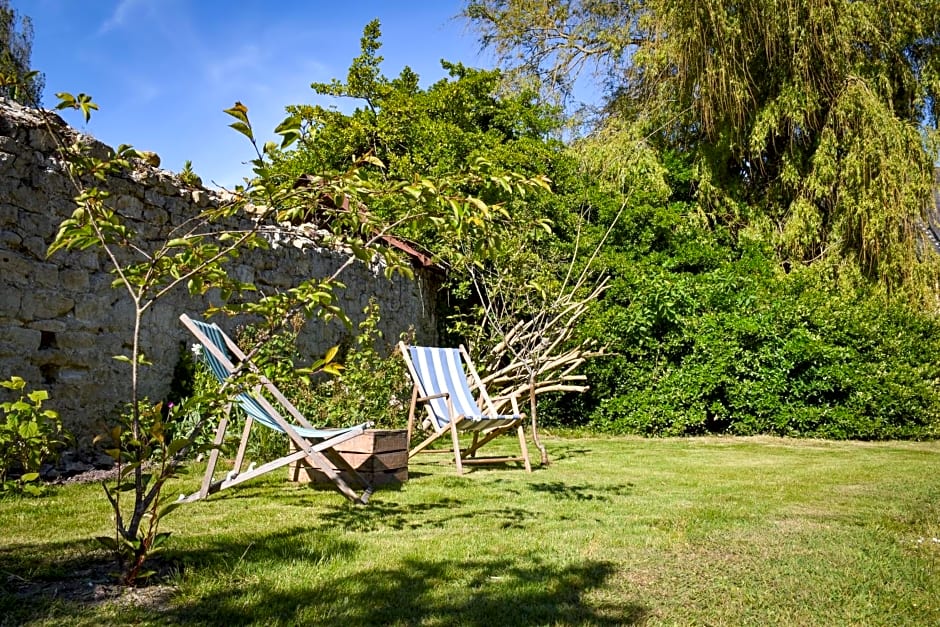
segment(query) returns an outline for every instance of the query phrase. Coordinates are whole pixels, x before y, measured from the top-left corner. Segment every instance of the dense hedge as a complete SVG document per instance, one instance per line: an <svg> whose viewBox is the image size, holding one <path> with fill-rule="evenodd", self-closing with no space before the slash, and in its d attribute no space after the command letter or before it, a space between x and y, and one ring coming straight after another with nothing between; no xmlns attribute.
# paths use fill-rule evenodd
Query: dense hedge
<svg viewBox="0 0 940 627"><path fill-rule="evenodd" d="M555 398L542 413L550 423L589 426L606 432L650 435L761 434L848 439L919 439L940 436L940 320L865 286L863 281L838 281L818 267L783 272L770 250L739 237L736 243L705 226L696 227L693 219L675 207L671 214L663 210L639 209L625 220L629 241L621 240L616 262L609 264L616 276L612 287L581 331L609 345L613 354L585 366L592 388L586 395Z"/></svg>

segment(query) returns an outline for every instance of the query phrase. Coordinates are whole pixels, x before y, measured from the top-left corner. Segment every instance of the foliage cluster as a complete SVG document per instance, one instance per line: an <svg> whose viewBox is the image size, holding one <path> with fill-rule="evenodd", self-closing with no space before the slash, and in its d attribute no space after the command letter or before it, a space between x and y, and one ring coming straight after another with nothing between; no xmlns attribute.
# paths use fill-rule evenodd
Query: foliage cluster
<svg viewBox="0 0 940 627"><path fill-rule="evenodd" d="M315 405L309 415L317 418L316 423L327 425L355 424L370 421L375 421L375 428L388 429L400 429L405 427L407 420L407 406L411 390L404 362L394 346L389 343L378 328L380 312L377 304L373 300L363 311L365 316L358 326L358 333L349 343L341 348L339 357L343 367L339 374L315 382L311 389L312 400Z"/></svg>
<svg viewBox="0 0 940 627"><path fill-rule="evenodd" d="M26 392L26 381L20 377L14 376L0 383L1 387L11 390L18 398L0 404L3 417L0 423L0 494L23 493L36 496L42 493L38 484L39 474L42 464L54 458L59 450L69 442L70 436L64 429L57 412L51 409L43 409L42 404L50 397L45 389Z"/></svg>
<svg viewBox="0 0 940 627"><path fill-rule="evenodd" d="M467 0L465 14L506 66L524 76L537 77L555 90L568 88L580 77L604 90L607 96L598 120L600 127L623 120L643 126L662 148L693 157L696 201L715 223L734 230L758 229L782 262L810 264L822 259L894 290L907 291L910 298L937 303L932 287L938 264L918 255L919 221L931 200L940 105L940 4L935 0L785 0L629 1L612 3L589 0ZM587 67L597 71L588 79Z"/></svg>
<svg viewBox="0 0 940 627"><path fill-rule="evenodd" d="M668 207L632 209L622 217L627 246L607 259L614 276L609 290L579 331L612 347L612 355L585 366L592 388L585 396L557 398L549 412L556 423L588 426L605 431L649 435L764 434L845 439L926 438L940 436L940 369L935 358L940 350L940 323L935 316L860 280L837 280L820 266L782 272L767 244L733 240L697 221L692 206L675 202Z"/></svg>
<svg viewBox="0 0 940 627"><path fill-rule="evenodd" d="M41 103L45 80L41 73L30 68L33 36L32 20L27 16L19 14L10 4L9 0L0 0L0 96L29 105L37 105Z"/></svg>

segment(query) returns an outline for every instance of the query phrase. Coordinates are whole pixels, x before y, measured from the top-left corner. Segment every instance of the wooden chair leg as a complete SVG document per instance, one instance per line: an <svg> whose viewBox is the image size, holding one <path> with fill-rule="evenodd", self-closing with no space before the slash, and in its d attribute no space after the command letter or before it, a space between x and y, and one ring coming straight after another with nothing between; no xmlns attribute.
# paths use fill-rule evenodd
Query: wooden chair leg
<svg viewBox="0 0 940 627"><path fill-rule="evenodd" d="M459 444L459 437L456 422L452 420L450 425L457 472L458 476L463 474L463 466L461 456L461 452Z"/></svg>
<svg viewBox="0 0 940 627"><path fill-rule="evenodd" d="M468 453L470 457L475 457L478 446L479 435L479 431L474 431L472 438L471 446Z"/></svg>
<svg viewBox="0 0 940 627"><path fill-rule="evenodd" d="M206 470L199 492L199 499L207 498L209 490L220 453L220 447L223 442L229 418L230 405L226 405L224 414L219 423L213 442L213 447L210 453Z"/></svg>
<svg viewBox="0 0 940 627"><path fill-rule="evenodd" d="M532 472L532 469L530 460L523 426L520 424L518 427L518 435L521 451L524 461L524 465L527 472Z"/></svg>
<svg viewBox="0 0 940 627"><path fill-rule="evenodd" d="M418 386L413 386L411 403L409 408L406 445L406 450L411 450L411 442L414 429L415 416L418 394Z"/></svg>
<svg viewBox="0 0 940 627"><path fill-rule="evenodd" d="M251 415L246 415L245 425L242 434L241 439L235 460L233 469L236 474L240 473L243 464L251 429L253 422Z"/></svg>

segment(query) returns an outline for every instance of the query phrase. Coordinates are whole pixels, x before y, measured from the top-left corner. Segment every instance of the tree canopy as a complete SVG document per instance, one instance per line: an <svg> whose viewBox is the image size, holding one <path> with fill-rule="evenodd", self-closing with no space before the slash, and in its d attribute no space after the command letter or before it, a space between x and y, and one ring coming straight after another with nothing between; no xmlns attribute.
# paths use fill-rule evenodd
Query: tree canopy
<svg viewBox="0 0 940 627"><path fill-rule="evenodd" d="M848 262L890 290L909 284L920 274L919 221L932 196L940 86L940 3L935 0L806 0L601 2L593 0L469 0L465 12L507 65L568 86L572 77L592 63L607 89L606 118L619 117L641 125L666 148L693 155L696 199L714 222L761 233L773 244L785 265L827 261L837 266Z"/></svg>

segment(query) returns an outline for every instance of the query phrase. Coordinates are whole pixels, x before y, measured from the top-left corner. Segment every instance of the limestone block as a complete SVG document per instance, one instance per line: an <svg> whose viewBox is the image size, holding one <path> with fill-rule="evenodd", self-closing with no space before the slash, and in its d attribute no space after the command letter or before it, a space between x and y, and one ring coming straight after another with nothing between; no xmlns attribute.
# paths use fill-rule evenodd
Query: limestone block
<svg viewBox="0 0 940 627"><path fill-rule="evenodd" d="M56 342L59 348L66 351L71 351L81 349L89 349L96 346L97 334L88 332L73 331L69 332L61 332L56 334Z"/></svg>
<svg viewBox="0 0 940 627"><path fill-rule="evenodd" d="M16 225L18 223L19 211L15 206L5 203L0 204L0 226Z"/></svg>
<svg viewBox="0 0 940 627"><path fill-rule="evenodd" d="M87 360L78 358L74 353L68 353L62 350L49 348L45 349L40 348L31 357L31 361L47 371L48 372L57 372L59 368L77 363L88 363Z"/></svg>
<svg viewBox="0 0 940 627"><path fill-rule="evenodd" d="M0 231L0 250L19 250L22 246L22 237L18 234L12 231Z"/></svg>
<svg viewBox="0 0 940 627"><path fill-rule="evenodd" d="M31 147L42 152L51 152L56 149L57 145L56 138L44 128L34 128L29 130L29 142Z"/></svg>
<svg viewBox="0 0 940 627"><path fill-rule="evenodd" d="M0 174L10 175L12 170L17 166L17 155L0 150Z"/></svg>
<svg viewBox="0 0 940 627"><path fill-rule="evenodd" d="M114 210L123 216L130 218L139 219L143 217L144 205L140 199L134 196L128 195L120 195L114 201Z"/></svg>
<svg viewBox="0 0 940 627"><path fill-rule="evenodd" d="M19 314L22 297L22 292L18 289L7 284L0 284L0 319L5 318L16 318Z"/></svg>
<svg viewBox="0 0 940 627"><path fill-rule="evenodd" d="M25 210L20 213L18 221L20 231L41 237L50 237L56 233L61 222L60 217L52 215L49 211L41 208L48 207L47 203L41 202L37 204L23 205ZM35 195L30 197L35 200L39 197Z"/></svg>
<svg viewBox="0 0 940 627"><path fill-rule="evenodd" d="M17 284L23 284L28 283L31 268L31 264L29 260L21 255L8 250L0 250L0 276L2 276L5 282Z"/></svg>
<svg viewBox="0 0 940 627"><path fill-rule="evenodd" d="M48 250L48 244L44 238L37 236L31 236L29 237L25 237L21 245L23 249L29 252L37 259L44 259ZM50 244L53 238L50 234L49 239Z"/></svg>
<svg viewBox="0 0 940 627"><path fill-rule="evenodd" d="M54 291L41 289L24 292L22 299L20 314L24 321L53 318L65 315L75 307L75 301Z"/></svg>
<svg viewBox="0 0 940 627"><path fill-rule="evenodd" d="M68 327L65 321L58 319L49 319L47 320L37 320L30 322L26 325L29 328L58 334L59 333L65 332Z"/></svg>
<svg viewBox="0 0 940 627"><path fill-rule="evenodd" d="M197 189L192 191L191 195L192 203L201 208L208 206L208 195L206 191ZM2 145L0 145L0 150L2 150Z"/></svg>
<svg viewBox="0 0 940 627"><path fill-rule="evenodd" d="M88 272L80 269L65 269L58 273L59 279L59 283L63 289L75 292L84 292L88 290L89 286L89 277Z"/></svg>
<svg viewBox="0 0 940 627"><path fill-rule="evenodd" d="M44 263L34 262L30 278L30 282L32 286L56 288L59 287L59 274L57 265L52 263Z"/></svg>
<svg viewBox="0 0 940 627"><path fill-rule="evenodd" d="M87 380L90 376L89 370L75 367L61 369L58 374L58 382L62 384L79 384Z"/></svg>
<svg viewBox="0 0 940 627"><path fill-rule="evenodd" d="M165 207L166 201L166 196L153 189L147 189L144 194L144 199L146 203L153 206L162 208Z"/></svg>
<svg viewBox="0 0 940 627"><path fill-rule="evenodd" d="M194 216L198 213L197 209L191 203L187 202L181 197L169 197L165 199L165 207L168 214L168 220L172 223L178 223L182 220L178 218L188 219ZM172 217L177 219L170 219Z"/></svg>
<svg viewBox="0 0 940 627"><path fill-rule="evenodd" d="M22 327L13 326L0 329L0 355L5 356L28 356L35 352L39 349L41 334L40 330L29 329Z"/></svg>
<svg viewBox="0 0 940 627"><path fill-rule="evenodd" d="M157 226L161 226L166 225L169 219L169 215L167 210L157 207L146 207L143 213L143 220L150 225Z"/></svg>
<svg viewBox="0 0 940 627"><path fill-rule="evenodd" d="M239 264L234 266L230 269L229 274L236 280L245 283L255 283L255 273L253 268L246 264Z"/></svg>
<svg viewBox="0 0 940 627"><path fill-rule="evenodd" d="M22 358L22 353L4 354L3 344L5 343L0 339L0 376L0 380L5 380L14 375L22 377L27 383L27 388L32 389L38 387L42 383L43 379L38 367L26 362ZM4 387L1 391L9 393ZM2 332L0 332L0 338L3 337Z"/></svg>
<svg viewBox="0 0 940 627"><path fill-rule="evenodd" d="M70 252L69 255L72 261L82 268L92 271L99 271L101 268L101 263L98 252L94 249L89 250Z"/></svg>
<svg viewBox="0 0 940 627"><path fill-rule="evenodd" d="M15 154L19 152L20 148L16 142L15 138L9 136L0 136L0 151L8 153Z"/></svg>

